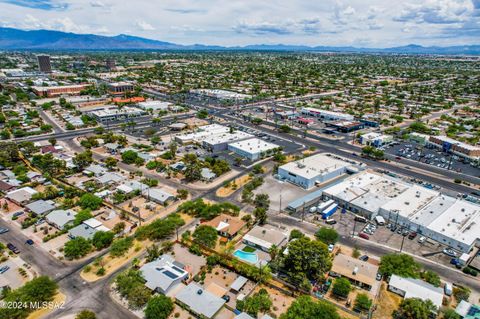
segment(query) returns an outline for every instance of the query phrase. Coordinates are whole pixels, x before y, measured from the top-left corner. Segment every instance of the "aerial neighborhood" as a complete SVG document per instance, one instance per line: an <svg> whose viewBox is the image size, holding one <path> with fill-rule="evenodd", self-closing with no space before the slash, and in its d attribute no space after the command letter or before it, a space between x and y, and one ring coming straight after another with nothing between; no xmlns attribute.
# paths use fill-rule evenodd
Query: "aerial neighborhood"
<svg viewBox="0 0 480 319"><path fill-rule="evenodd" d="M0 318L214 318L219 319L382 318L480 318L480 128L480 61L478 57L302 53L256 52L106 52L46 52L40 51L0 51L0 303L53 303L50 308L0 306Z"/></svg>

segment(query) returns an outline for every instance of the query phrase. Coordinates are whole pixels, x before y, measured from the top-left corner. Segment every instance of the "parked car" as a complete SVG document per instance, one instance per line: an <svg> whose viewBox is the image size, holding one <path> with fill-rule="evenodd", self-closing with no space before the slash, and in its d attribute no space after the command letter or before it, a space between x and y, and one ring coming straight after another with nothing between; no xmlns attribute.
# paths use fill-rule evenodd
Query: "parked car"
<svg viewBox="0 0 480 319"><path fill-rule="evenodd" d="M19 249L14 245L12 243L8 243L7 246L7 248L16 254L20 253Z"/></svg>
<svg viewBox="0 0 480 319"><path fill-rule="evenodd" d="M34 245L34 241L31 239L27 239L25 243L29 245Z"/></svg>
<svg viewBox="0 0 480 319"><path fill-rule="evenodd" d="M333 251L334 247L333 243L332 245L331 243L328 247L328 251L331 252Z"/></svg>
<svg viewBox="0 0 480 319"><path fill-rule="evenodd" d="M14 217L18 217L24 214L24 212L22 211L20 211L15 213L11 216Z"/></svg>
<svg viewBox="0 0 480 319"><path fill-rule="evenodd" d="M409 239L412 240L417 236L417 233L415 232L411 232L408 236Z"/></svg>
<svg viewBox="0 0 480 319"><path fill-rule="evenodd" d="M409 231L408 230L404 230L402 233L402 237L403 235L404 237L408 235L409 235Z"/></svg>
<svg viewBox="0 0 480 319"><path fill-rule="evenodd" d="M422 244L426 241L427 238L425 236L421 236L418 241L421 245Z"/></svg>
<svg viewBox="0 0 480 319"><path fill-rule="evenodd" d="M356 221L366 223L367 221L367 219L365 217L356 215L354 219Z"/></svg>
<svg viewBox="0 0 480 319"><path fill-rule="evenodd" d="M359 260L364 261L368 261L369 257L368 255L361 255L363 256L359 257Z"/></svg>
<svg viewBox="0 0 480 319"><path fill-rule="evenodd" d="M383 276L382 275L381 273L377 273L376 278L377 281L381 281Z"/></svg>
<svg viewBox="0 0 480 319"><path fill-rule="evenodd" d="M358 237L359 235L359 237L364 239L369 240L369 236L365 233L361 232L362 233L359 233Z"/></svg>
<svg viewBox="0 0 480 319"><path fill-rule="evenodd" d="M329 218L325 220L325 223L331 225L335 224L338 222L334 219Z"/></svg>
<svg viewBox="0 0 480 319"><path fill-rule="evenodd" d="M0 234L2 234L7 232L10 230L7 228L0 228Z"/></svg>
<svg viewBox="0 0 480 319"><path fill-rule="evenodd" d="M449 248L445 248L443 251L443 253L447 255L448 256L453 257L457 257L457 253L451 249Z"/></svg>
<svg viewBox="0 0 480 319"><path fill-rule="evenodd" d="M4 266L0 268L0 274L2 274L9 270L11 268L8 266Z"/></svg>

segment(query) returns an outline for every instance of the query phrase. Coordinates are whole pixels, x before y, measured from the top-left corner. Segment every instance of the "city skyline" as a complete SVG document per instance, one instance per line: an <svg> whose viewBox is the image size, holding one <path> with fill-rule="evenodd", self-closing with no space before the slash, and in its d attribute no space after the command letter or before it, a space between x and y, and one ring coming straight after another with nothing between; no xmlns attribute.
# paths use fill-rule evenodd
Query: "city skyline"
<svg viewBox="0 0 480 319"><path fill-rule="evenodd" d="M0 0L0 16L1 26L30 30L44 29L87 34L109 35L126 34L182 44L200 44L231 46L257 44L270 44L348 46L384 48L414 43L426 46L443 46L477 44L480 31L480 0L463 0L427 1L421 4L410 2L400 2L387 5L379 1L370 1L366 4L360 1L325 1L321 3L310 3L306 1L289 1L258 3L247 1L164 1L160 4L143 1L132 3L121 3L105 0L82 1L78 0L57 1L45 0Z"/></svg>

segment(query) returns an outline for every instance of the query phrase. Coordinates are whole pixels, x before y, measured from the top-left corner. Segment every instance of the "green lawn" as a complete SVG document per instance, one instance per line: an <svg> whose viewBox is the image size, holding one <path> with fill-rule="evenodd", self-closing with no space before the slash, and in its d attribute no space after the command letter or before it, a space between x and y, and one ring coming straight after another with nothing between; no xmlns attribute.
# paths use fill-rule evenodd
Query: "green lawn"
<svg viewBox="0 0 480 319"><path fill-rule="evenodd" d="M248 253L252 253L256 251L256 249L252 247L248 246L246 246L241 250Z"/></svg>

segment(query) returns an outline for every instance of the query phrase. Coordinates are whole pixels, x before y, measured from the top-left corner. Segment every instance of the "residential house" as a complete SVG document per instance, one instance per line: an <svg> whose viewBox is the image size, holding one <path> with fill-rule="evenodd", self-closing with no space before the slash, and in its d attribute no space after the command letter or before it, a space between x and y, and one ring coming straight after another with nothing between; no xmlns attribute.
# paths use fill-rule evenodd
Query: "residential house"
<svg viewBox="0 0 480 319"><path fill-rule="evenodd" d="M227 301L223 299L206 290L201 286L194 282L192 282L187 286L177 293L175 297L177 301L190 311L195 314L203 318L213 318L220 310Z"/></svg>
<svg viewBox="0 0 480 319"><path fill-rule="evenodd" d="M61 230L62 230L68 225L74 224L73 223L75 219L76 212L72 210L55 210L51 212L45 217L45 218L47 222L48 223L53 226Z"/></svg>
<svg viewBox="0 0 480 319"><path fill-rule="evenodd" d="M188 278L189 275L183 264L176 262L174 258L170 255L164 254L154 261L144 264L140 269L141 272L146 282L146 287L159 293L166 294L173 288Z"/></svg>
<svg viewBox="0 0 480 319"><path fill-rule="evenodd" d="M238 233L246 224L244 221L237 217L225 214L222 214L209 221L204 223L204 224L212 227L216 229L220 236L230 239L234 238Z"/></svg>

